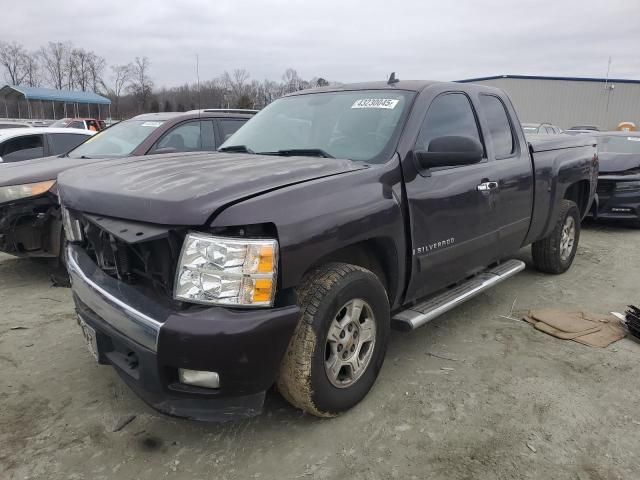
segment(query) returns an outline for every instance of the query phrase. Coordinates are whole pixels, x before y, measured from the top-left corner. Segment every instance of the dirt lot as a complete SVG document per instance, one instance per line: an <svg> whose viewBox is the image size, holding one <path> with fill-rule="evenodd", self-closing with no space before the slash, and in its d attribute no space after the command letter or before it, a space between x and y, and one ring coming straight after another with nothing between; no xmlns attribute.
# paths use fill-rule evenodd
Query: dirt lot
<svg viewBox="0 0 640 480"><path fill-rule="evenodd" d="M598 312L621 311L630 302L640 303L640 231L593 225L584 231L575 265L569 273L555 278L530 269L417 331L393 334L385 366L375 387L361 405L338 419L318 420L290 408L275 392L269 395L263 416L239 423L222 425L200 424L166 417L152 411L128 390L109 367L97 367L87 351L74 318L69 289L50 287L47 268L40 263L1 256L0 270L0 479L214 478L219 479L275 478L450 479L640 479L640 383L638 372L640 345L627 338L602 351L544 335L525 323L504 318L516 300L516 310L543 307L577 307ZM113 429L131 414L136 418L118 432ZM528 250L521 254L529 263Z"/></svg>

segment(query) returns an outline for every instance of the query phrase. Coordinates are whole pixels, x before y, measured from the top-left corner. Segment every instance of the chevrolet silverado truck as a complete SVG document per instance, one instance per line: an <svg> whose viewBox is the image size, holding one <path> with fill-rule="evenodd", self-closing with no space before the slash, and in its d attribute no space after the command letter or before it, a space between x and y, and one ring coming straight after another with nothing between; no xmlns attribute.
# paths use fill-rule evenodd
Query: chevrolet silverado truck
<svg viewBox="0 0 640 480"><path fill-rule="evenodd" d="M410 331L523 269L525 264L513 256L524 246L532 244L533 262L541 271L558 274L570 268L578 245L581 219L588 211L595 192L598 160L593 139L557 136L539 143L526 141L510 99L499 89L468 84L392 80L297 92L273 102L238 130L216 153L133 158L69 170L59 176L63 218L68 238L68 266L79 323L91 352L100 364L110 364L145 401L164 413L212 422L259 414L266 393L274 384L289 403L316 416L334 416L356 405L370 390L383 364L391 326Z"/></svg>
<svg viewBox="0 0 640 480"><path fill-rule="evenodd" d="M182 113L170 112L143 114L109 127L78 146L79 142L72 144L68 142L57 151L59 155L19 162L0 164L0 251L21 257L50 257L64 265L64 240L57 192L56 179L59 173L67 169L110 159L153 154L200 151L214 151L256 112L251 110L206 109ZM93 132L70 129L53 129L48 142L64 143L56 135L61 132L68 132L63 135L88 137Z"/></svg>

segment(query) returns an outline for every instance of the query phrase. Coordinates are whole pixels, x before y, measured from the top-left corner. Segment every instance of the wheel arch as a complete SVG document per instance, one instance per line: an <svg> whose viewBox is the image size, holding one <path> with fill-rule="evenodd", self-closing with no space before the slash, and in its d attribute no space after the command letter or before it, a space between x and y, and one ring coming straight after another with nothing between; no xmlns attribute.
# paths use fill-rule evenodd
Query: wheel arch
<svg viewBox="0 0 640 480"><path fill-rule="evenodd" d="M389 304L393 305L396 299L399 278L398 265L398 255L395 244L391 238L381 237L376 237L350 244L325 254L310 265L304 275L319 266L334 262L340 262L355 265L369 270L377 276L387 292Z"/></svg>
<svg viewBox="0 0 640 480"><path fill-rule="evenodd" d="M590 196L591 184L589 180L584 179L573 183L567 186L563 197L564 199L573 201L577 205L580 212L581 218L585 217L589 210L590 204Z"/></svg>

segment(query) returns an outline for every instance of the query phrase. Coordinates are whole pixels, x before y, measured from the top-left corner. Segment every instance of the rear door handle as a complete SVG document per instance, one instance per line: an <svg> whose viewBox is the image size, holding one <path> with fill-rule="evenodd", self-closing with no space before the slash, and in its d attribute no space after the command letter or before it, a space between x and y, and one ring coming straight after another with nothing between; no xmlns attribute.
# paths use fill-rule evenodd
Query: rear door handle
<svg viewBox="0 0 640 480"><path fill-rule="evenodd" d="M477 186L477 190L482 192L495 190L498 189L498 182L490 181L486 182L484 182L478 185Z"/></svg>

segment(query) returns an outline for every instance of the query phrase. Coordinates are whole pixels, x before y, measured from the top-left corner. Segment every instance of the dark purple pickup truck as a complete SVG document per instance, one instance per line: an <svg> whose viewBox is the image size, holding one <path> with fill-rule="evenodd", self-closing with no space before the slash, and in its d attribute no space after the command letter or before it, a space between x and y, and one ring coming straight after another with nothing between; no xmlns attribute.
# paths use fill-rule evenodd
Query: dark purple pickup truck
<svg viewBox="0 0 640 480"><path fill-rule="evenodd" d="M527 142L509 98L501 90L468 84L418 81L392 81L350 85L298 92L278 100L260 112L212 154L193 153L134 158L78 168L59 175L59 189L69 244L68 265L79 322L91 351L100 364L110 364L141 397L164 413L204 420L223 420L260 413L266 391L275 384L288 402L316 416L333 416L354 406L367 394L382 367L391 326L410 331L525 268L525 263L512 257L524 246L531 244L535 266L545 272L559 274L570 268L578 245L581 219L588 212L596 189L598 159L592 138L558 136Z"/></svg>

